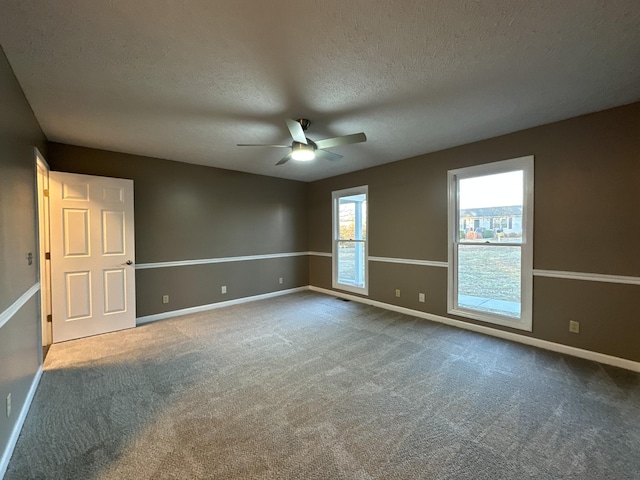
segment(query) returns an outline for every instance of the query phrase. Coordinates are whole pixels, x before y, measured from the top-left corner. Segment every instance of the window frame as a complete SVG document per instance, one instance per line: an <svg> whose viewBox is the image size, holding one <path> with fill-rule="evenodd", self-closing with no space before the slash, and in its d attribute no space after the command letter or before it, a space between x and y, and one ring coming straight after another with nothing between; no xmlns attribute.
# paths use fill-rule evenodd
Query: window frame
<svg viewBox="0 0 640 480"><path fill-rule="evenodd" d="M334 191L332 193L332 288L358 294L368 296L369 281L368 254L369 224L369 206L368 185L355 187ZM366 234L364 240L356 240L352 239L348 241L361 242L364 244L364 287L346 284L338 282L338 243L345 240L340 240L339 235L339 222L338 207L340 198L361 194L365 195L367 206L365 214L365 220L367 228Z"/></svg>
<svg viewBox="0 0 640 480"><path fill-rule="evenodd" d="M533 274L533 238L534 200L534 156L530 155L511 159L461 168L448 171L448 278L447 311L450 314L499 325L532 332ZM458 306L458 247L461 242L459 235L459 204L458 181L464 179L511 172L517 170L523 170L523 198L522 243L491 243L490 248L495 245L512 246L516 245L521 247L521 313L520 318L513 318Z"/></svg>

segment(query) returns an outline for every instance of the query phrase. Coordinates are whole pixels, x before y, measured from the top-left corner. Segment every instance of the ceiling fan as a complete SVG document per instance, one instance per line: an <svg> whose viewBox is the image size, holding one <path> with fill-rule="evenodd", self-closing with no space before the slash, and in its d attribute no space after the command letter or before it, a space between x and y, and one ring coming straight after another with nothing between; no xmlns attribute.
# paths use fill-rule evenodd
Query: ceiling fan
<svg viewBox="0 0 640 480"><path fill-rule="evenodd" d="M291 148L290 152L275 165L281 165L287 162L291 159L299 161L308 161L318 158L334 161L343 158L343 156L324 150L325 149L356 143L365 142L367 136L363 133L359 133L335 137L322 140L314 141L306 137L305 133L311 122L307 119L300 119L296 120L286 119L286 123L292 137L293 141L291 145L255 144L236 144L239 146L251 146L274 147Z"/></svg>

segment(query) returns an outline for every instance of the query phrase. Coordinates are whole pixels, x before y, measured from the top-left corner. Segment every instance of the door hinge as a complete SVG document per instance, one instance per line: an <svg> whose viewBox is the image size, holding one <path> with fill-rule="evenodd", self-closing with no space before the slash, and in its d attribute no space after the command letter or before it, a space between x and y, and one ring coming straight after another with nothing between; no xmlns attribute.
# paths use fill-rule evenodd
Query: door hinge
<svg viewBox="0 0 640 480"><path fill-rule="evenodd" d="M43 191L43 195L46 197L49 197L49 189L44 189Z"/></svg>
<svg viewBox="0 0 640 480"><path fill-rule="evenodd" d="M50 252L46 252L45 254L45 258L46 260L50 260L51 259L51 255Z"/></svg>
<svg viewBox="0 0 640 480"><path fill-rule="evenodd" d="M52 315L50 314L48 314L46 318L47 319L47 323L52 323Z"/></svg>

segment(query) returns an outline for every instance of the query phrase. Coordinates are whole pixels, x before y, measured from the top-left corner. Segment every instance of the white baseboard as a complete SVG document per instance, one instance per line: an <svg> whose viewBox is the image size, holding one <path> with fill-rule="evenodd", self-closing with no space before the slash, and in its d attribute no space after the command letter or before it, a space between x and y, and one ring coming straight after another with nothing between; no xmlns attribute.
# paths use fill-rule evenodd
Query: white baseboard
<svg viewBox="0 0 640 480"><path fill-rule="evenodd" d="M276 297L302 291L310 290L308 286L300 287L263 294L210 304L176 310L136 318L136 326L155 321L193 313L197 313L219 308L250 302Z"/></svg>
<svg viewBox="0 0 640 480"><path fill-rule="evenodd" d="M4 478L7 468L15 447L30 407L43 372L42 364L35 375L30 388L28 392L23 406L7 444L0 460L0 479Z"/></svg>
<svg viewBox="0 0 640 480"><path fill-rule="evenodd" d="M333 296L347 299L408 315L421 318L480 333L544 349L606 364L640 373L640 362L630 360L569 346L492 328L486 326L473 324L437 315L389 304L341 292L310 286L310 290Z"/></svg>

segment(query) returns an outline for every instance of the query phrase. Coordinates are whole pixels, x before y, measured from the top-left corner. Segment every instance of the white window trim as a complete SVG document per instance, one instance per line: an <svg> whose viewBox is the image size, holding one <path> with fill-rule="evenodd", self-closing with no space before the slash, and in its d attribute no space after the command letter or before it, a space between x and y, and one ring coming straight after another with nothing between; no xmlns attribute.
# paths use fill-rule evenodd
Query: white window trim
<svg viewBox="0 0 640 480"><path fill-rule="evenodd" d="M332 192L332 281L332 288L368 296L369 280L369 270L368 266L369 260L368 252L369 226L368 216L369 214L369 205L368 186L366 185L335 191ZM364 288L343 284L338 282L338 255L337 246L339 238L339 219L337 215L339 198L352 195L358 195L365 194L367 201L366 217L367 233L364 243L364 268L365 284Z"/></svg>
<svg viewBox="0 0 640 480"><path fill-rule="evenodd" d="M485 322L527 331L532 331L533 273L533 266L534 168L534 155L452 170L448 171L448 282L447 309L448 313ZM458 203L457 180L467 178L502 173L516 170L523 170L525 180L523 196L523 233L521 249L521 318L517 319L462 308L457 306L457 245L459 241L457 219Z"/></svg>

